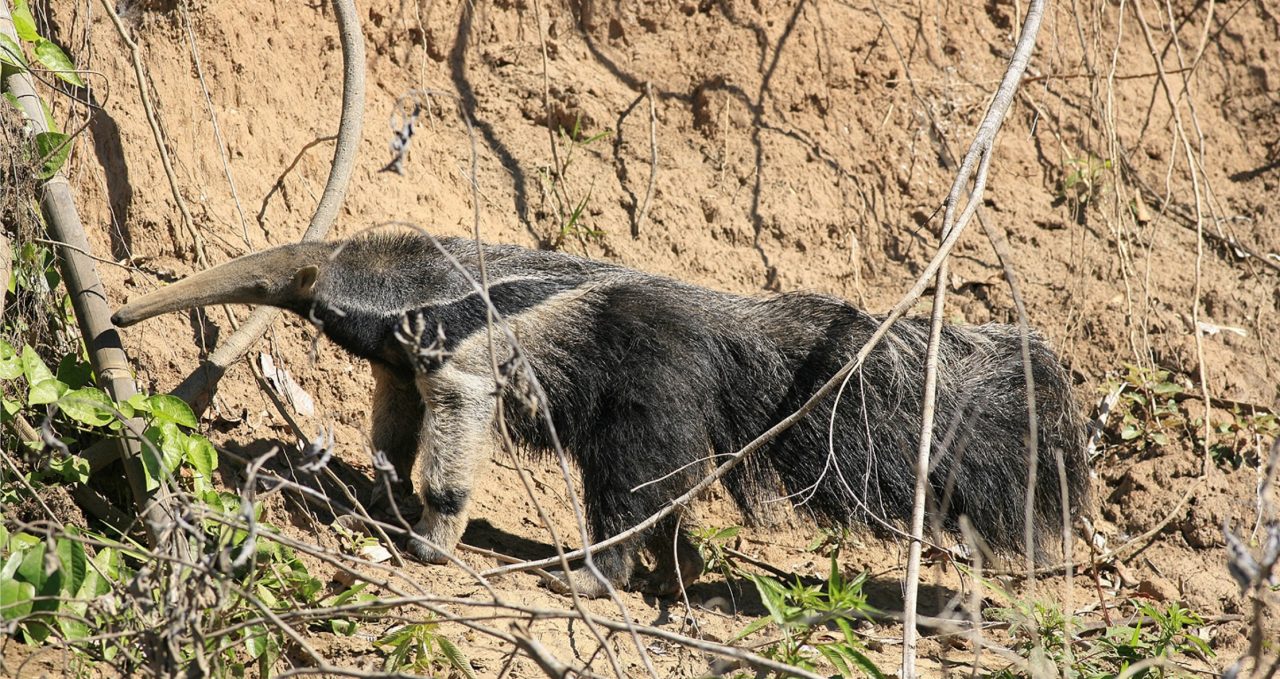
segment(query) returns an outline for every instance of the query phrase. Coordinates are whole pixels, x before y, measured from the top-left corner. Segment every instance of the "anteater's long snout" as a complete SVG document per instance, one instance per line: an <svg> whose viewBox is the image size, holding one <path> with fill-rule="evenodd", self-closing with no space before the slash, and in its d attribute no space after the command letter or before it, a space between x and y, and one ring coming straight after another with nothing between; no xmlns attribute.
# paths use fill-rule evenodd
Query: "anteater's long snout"
<svg viewBox="0 0 1280 679"><path fill-rule="evenodd" d="M283 246L244 256L195 274L161 289L144 295L119 308L111 318L116 326L128 326L161 314L218 304L250 304L282 307L308 299L320 268L328 262L334 246L330 243L308 243Z"/></svg>

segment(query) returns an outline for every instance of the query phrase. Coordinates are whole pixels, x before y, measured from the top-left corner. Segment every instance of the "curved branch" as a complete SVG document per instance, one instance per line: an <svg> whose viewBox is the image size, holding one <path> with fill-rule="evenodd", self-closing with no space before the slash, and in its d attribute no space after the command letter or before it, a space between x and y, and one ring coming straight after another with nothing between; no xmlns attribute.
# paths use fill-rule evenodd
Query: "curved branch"
<svg viewBox="0 0 1280 679"><path fill-rule="evenodd" d="M323 240L339 210L350 178L362 129L365 86L365 53L363 36L353 0L333 0L342 47L344 75L341 118L333 162L323 194L302 240L307 241ZM259 307L253 311L243 324L214 351L199 368L174 389L173 394L185 401L198 413L207 407L218 382L231 364L240 359L265 332L280 312L271 307Z"/></svg>

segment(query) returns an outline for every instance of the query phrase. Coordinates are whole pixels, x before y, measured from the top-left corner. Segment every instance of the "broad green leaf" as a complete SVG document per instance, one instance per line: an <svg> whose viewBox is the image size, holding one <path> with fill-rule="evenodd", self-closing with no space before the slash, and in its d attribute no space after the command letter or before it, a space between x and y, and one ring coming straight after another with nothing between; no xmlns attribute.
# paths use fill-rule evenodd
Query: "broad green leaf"
<svg viewBox="0 0 1280 679"><path fill-rule="evenodd" d="M1183 388L1176 383L1166 381L1154 384L1151 388L1154 393L1161 395L1177 394L1182 392Z"/></svg>
<svg viewBox="0 0 1280 679"><path fill-rule="evenodd" d="M34 350L28 345L23 347L21 359L24 372L29 384L36 384L45 380L54 379L53 374Z"/></svg>
<svg viewBox="0 0 1280 679"><path fill-rule="evenodd" d="M27 63L22 49L18 43L4 33L0 33L0 62L7 65L17 68L21 71L27 70Z"/></svg>
<svg viewBox="0 0 1280 679"><path fill-rule="evenodd" d="M46 571L45 553L47 548L47 542L41 541L30 549L25 551L22 561L17 570L16 577L33 585L39 594L53 596L59 594L61 579L58 568L51 573ZM51 603L56 609L57 601L37 602L36 610L45 610L49 607L43 604Z"/></svg>
<svg viewBox="0 0 1280 679"><path fill-rule="evenodd" d="M90 364L75 353L69 353L60 360L55 372L56 377L71 388L76 389L91 385L93 381L93 373Z"/></svg>
<svg viewBox="0 0 1280 679"><path fill-rule="evenodd" d="M255 625L245 629L244 636L245 647L251 658L255 659L261 657L268 649L269 644L265 628L261 625Z"/></svg>
<svg viewBox="0 0 1280 679"><path fill-rule="evenodd" d="M11 579L0 580L0 619L15 620L26 617L31 613L33 606L32 600L36 592L35 587L29 583Z"/></svg>
<svg viewBox="0 0 1280 679"><path fill-rule="evenodd" d="M36 23L26 0L17 0L13 7L12 18L16 32L21 40L29 42L34 42L41 38L36 27Z"/></svg>
<svg viewBox="0 0 1280 679"><path fill-rule="evenodd" d="M58 400L58 405L68 417L88 426L102 426L111 422L115 418L113 404L110 398L98 388L86 387L65 393Z"/></svg>
<svg viewBox="0 0 1280 679"><path fill-rule="evenodd" d="M198 427L198 422L190 407L180 399L169 395L159 394L148 398L151 411L158 423L170 422L190 428Z"/></svg>
<svg viewBox="0 0 1280 679"><path fill-rule="evenodd" d="M38 405L56 402L65 393L67 389L66 385L55 379L50 378L33 384L30 389L28 397L28 405Z"/></svg>
<svg viewBox="0 0 1280 679"><path fill-rule="evenodd" d="M0 379L15 379L23 374L23 367L20 359L11 344L0 339Z"/></svg>
<svg viewBox="0 0 1280 679"><path fill-rule="evenodd" d="M185 458L203 477L210 478L217 465L217 454L212 444L204 436L194 435L187 436L185 451Z"/></svg>
<svg viewBox="0 0 1280 679"><path fill-rule="evenodd" d="M123 566L120 552L116 549L110 548L100 548L92 559L100 571L111 581L123 581L127 576L127 568ZM98 594L106 594L110 589L110 582L102 582Z"/></svg>
<svg viewBox="0 0 1280 679"><path fill-rule="evenodd" d="M171 422L165 422L160 425L161 440L160 439L163 456L164 470L166 474L171 474L179 468L184 457L187 446L188 436L179 429L177 425Z"/></svg>
<svg viewBox="0 0 1280 679"><path fill-rule="evenodd" d="M18 568L22 563L23 559L23 552L15 547L14 550L0 567L0 581L5 581L14 579Z"/></svg>
<svg viewBox="0 0 1280 679"><path fill-rule="evenodd" d="M144 394L136 393L128 398L123 404L128 404L135 412L151 412L151 405L149 401L149 397Z"/></svg>
<svg viewBox="0 0 1280 679"><path fill-rule="evenodd" d="M141 446L141 459L145 477L147 491L156 490L159 486L159 479L163 477L161 454L161 435L159 427L151 426L144 433L145 444Z"/></svg>
<svg viewBox="0 0 1280 679"><path fill-rule="evenodd" d="M58 456L50 461L49 468L57 473L67 482L86 483L92 471L88 460L78 455L70 455L68 456Z"/></svg>
<svg viewBox="0 0 1280 679"><path fill-rule="evenodd" d="M330 629L334 634L345 636L353 636L358 630L358 624L355 620L336 618L326 620Z"/></svg>
<svg viewBox="0 0 1280 679"><path fill-rule="evenodd" d="M56 543L57 554L63 575L61 586L63 593L74 597L79 591L86 577L88 559L84 550L83 544L77 540L66 538L59 538ZM68 526L69 531L74 530Z"/></svg>
<svg viewBox="0 0 1280 679"><path fill-rule="evenodd" d="M37 151L41 160L41 166L36 176L41 180L48 180L58 173L66 161L72 148L71 139L68 135L58 132L42 132L35 135L35 142Z"/></svg>
<svg viewBox="0 0 1280 679"><path fill-rule="evenodd" d="M85 83L78 74L74 65L68 56L57 44L45 39L38 39L36 43L35 51L37 60L61 79L78 87L84 87Z"/></svg>

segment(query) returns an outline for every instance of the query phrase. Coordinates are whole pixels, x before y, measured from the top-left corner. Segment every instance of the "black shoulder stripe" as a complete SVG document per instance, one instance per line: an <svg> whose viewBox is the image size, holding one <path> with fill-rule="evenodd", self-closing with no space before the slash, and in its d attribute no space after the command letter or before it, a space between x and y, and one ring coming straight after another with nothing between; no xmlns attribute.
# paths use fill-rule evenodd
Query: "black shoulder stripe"
<svg viewBox="0 0 1280 679"><path fill-rule="evenodd" d="M406 313L415 325L420 317L425 331L421 339L425 347L430 349L425 364L422 356L417 357L419 366L429 370L441 367L447 360L447 354L470 336L484 329L487 323L487 308L480 295L474 292L462 298L442 305L423 307ZM577 287L583 279L574 277L551 279L524 279L499 282L489 288L489 299L501 315L508 317L530 309L557 294Z"/></svg>

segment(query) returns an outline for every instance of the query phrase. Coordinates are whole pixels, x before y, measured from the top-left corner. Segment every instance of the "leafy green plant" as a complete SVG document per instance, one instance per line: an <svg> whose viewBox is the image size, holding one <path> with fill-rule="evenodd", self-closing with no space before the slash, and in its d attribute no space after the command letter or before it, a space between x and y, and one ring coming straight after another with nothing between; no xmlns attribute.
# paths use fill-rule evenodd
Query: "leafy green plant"
<svg viewBox="0 0 1280 679"><path fill-rule="evenodd" d="M564 157L558 168L540 168L539 172L542 180L544 196L549 196L558 225L551 244L556 248L562 247L566 239L571 236L583 240L598 240L604 236L604 232L587 225L584 218L594 187L594 178L585 193L578 199L571 198L567 189L568 177L575 157L588 149L594 144L611 136L613 131L607 129L589 136L581 129L581 116L577 116L570 131L560 127L553 143L564 150Z"/></svg>
<svg viewBox="0 0 1280 679"><path fill-rule="evenodd" d="M853 630L852 621L858 612L872 611L862 590L867 574L860 574L852 579L846 579L839 568L837 554L833 553L830 558L829 579L823 584L806 585L798 579L789 586L770 576L749 573L748 578L755 584L768 615L749 624L735 639L739 640L766 629L777 629L783 637L762 650L762 655L805 670L817 670L819 661L824 660L843 677L861 676L884 677L881 671L863 652L863 646Z"/></svg>
<svg viewBox="0 0 1280 679"><path fill-rule="evenodd" d="M439 632L439 623L433 620L404 626L392 631L375 642L379 646L390 649L384 665L384 670L390 672L410 671L435 675L439 672L449 676L458 675L472 679L476 676L467 657L450 639Z"/></svg>
<svg viewBox="0 0 1280 679"><path fill-rule="evenodd" d="M1209 453L1216 464L1233 469L1249 466L1255 468L1261 466L1263 457L1260 451L1265 451L1270 442L1280 435L1280 421L1275 414L1267 412L1246 413L1237 405L1232 408L1231 417L1218 421L1214 427L1215 434L1209 446ZM1203 421L1197 417L1193 422L1193 426L1199 437L1203 429Z"/></svg>
<svg viewBox="0 0 1280 679"><path fill-rule="evenodd" d="M839 526L835 527L822 527L806 547L806 551L826 556L839 552L847 545L854 533L853 529L846 526Z"/></svg>
<svg viewBox="0 0 1280 679"><path fill-rule="evenodd" d="M72 61L57 44L40 35L34 17L26 0L17 0L13 7L12 18L19 41L15 41L7 35L0 34L0 67L4 70L30 71L32 62L23 46L30 45L34 62L45 68L56 77L79 88L85 86ZM70 136L59 131L49 112L49 108L42 103L48 131L36 134L34 140L35 150L40 159L38 175L40 179L47 179L53 176L64 164L71 150ZM13 94L6 91L5 95L16 108L17 102Z"/></svg>
<svg viewBox="0 0 1280 679"><path fill-rule="evenodd" d="M729 546L738 536L741 530L740 526L728 526L726 527L704 527L696 528L690 532L690 537L704 563L704 571L712 571L719 572L727 580L731 580L736 576L744 573L733 556L726 551Z"/></svg>
<svg viewBox="0 0 1280 679"><path fill-rule="evenodd" d="M1081 621L1066 614L1055 603L1016 597L990 581L978 580L1007 604L1003 607L990 607L983 612L986 618L1008 623L1011 648L1027 658L1029 671L1024 675L1010 668L993 675L1003 678L1062 674L1085 679L1099 679L1120 676L1142 662L1152 666L1132 672L1133 677L1166 677L1174 659L1211 658L1213 653L1206 641L1193 632L1205 623L1198 615L1175 601L1161 607L1150 601L1136 600L1128 602L1130 621L1105 627L1099 635L1081 633L1086 628ZM1113 607L1112 615L1120 614L1122 607ZM1150 663L1160 658L1168 662Z"/></svg>
<svg viewBox="0 0 1280 679"><path fill-rule="evenodd" d="M1112 160L1101 158L1090 153L1081 157L1068 157L1063 172L1063 176L1058 185L1058 200L1070 204L1075 220L1082 219L1086 208L1099 194L1105 174L1113 169Z"/></svg>
<svg viewBox="0 0 1280 679"><path fill-rule="evenodd" d="M1103 388L1109 393L1119 386L1124 387L1115 409L1120 418L1119 427L1114 433L1114 441L1124 447L1139 453L1145 453L1169 444L1180 431L1185 432L1187 421L1178 404L1178 398L1184 391L1183 386L1172 380L1169 370L1149 369L1127 364L1125 374L1119 382L1114 381Z"/></svg>

